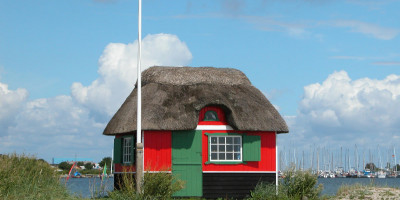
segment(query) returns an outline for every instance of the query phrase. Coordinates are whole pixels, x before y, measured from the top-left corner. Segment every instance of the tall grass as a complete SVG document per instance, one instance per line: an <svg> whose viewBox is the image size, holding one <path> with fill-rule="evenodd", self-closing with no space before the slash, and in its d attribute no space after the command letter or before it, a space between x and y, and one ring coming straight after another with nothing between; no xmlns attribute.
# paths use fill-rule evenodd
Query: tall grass
<svg viewBox="0 0 400 200"><path fill-rule="evenodd" d="M308 199L318 199L321 192L324 186L321 184L317 186L317 176L313 174L309 171L297 171L292 168L284 172L284 178L281 179L279 183L278 190L276 190L276 184L260 183L256 186L255 190L251 192L251 199L264 200L268 199L277 200L300 200L305 198Z"/></svg>
<svg viewBox="0 0 400 200"><path fill-rule="evenodd" d="M172 174L165 172L160 172L158 173L144 173L144 179L142 183L142 191L140 192L136 191L136 181L133 174L126 173L122 174L122 179L120 185L121 190L115 190L109 193L109 197L112 199L126 199L145 200L162 199L160 200L172 199L172 194L184 188L184 182L175 178Z"/></svg>
<svg viewBox="0 0 400 200"><path fill-rule="evenodd" d="M54 169L46 162L36 159L35 157L23 155L9 154L11 155L0 155L0 199L72 199L65 186L61 185Z"/></svg>

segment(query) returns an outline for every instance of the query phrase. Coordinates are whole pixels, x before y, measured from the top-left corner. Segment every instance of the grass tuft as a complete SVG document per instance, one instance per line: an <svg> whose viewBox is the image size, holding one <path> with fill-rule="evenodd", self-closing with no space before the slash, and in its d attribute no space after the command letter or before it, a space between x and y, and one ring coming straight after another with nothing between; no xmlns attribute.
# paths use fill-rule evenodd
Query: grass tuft
<svg viewBox="0 0 400 200"><path fill-rule="evenodd" d="M69 194L65 186L61 185L58 177L54 169L45 161L39 160L32 156L12 154L8 155L0 155L0 178L1 182L0 187L0 199L74 199Z"/></svg>
<svg viewBox="0 0 400 200"><path fill-rule="evenodd" d="M323 188L322 184L317 186L317 176L312 174L310 171L296 171L292 168L284 172L284 178L280 181L279 186L277 191L275 184L260 183L256 186L255 190L251 192L251 199L260 200L266 200L264 199L273 200L285 200L318 199L321 192Z"/></svg>
<svg viewBox="0 0 400 200"><path fill-rule="evenodd" d="M140 193L136 191L136 180L132 174L124 173L120 184L120 190L115 190L109 193L109 197L112 199L120 200L124 199L145 200L159 199L164 200L173 198L172 195L176 192L184 188L184 182L175 178L172 174L165 172L160 172L158 173L144 173L144 179L142 185L143 192Z"/></svg>

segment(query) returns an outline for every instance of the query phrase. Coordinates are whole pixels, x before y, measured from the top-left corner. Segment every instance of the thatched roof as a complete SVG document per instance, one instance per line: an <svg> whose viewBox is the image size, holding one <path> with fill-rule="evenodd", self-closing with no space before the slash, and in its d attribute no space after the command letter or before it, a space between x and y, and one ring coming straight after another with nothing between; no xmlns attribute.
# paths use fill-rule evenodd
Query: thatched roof
<svg viewBox="0 0 400 200"><path fill-rule="evenodd" d="M228 123L236 130L253 131L275 131L279 133L288 133L288 128L284 120L273 106L261 92L251 84L247 77L239 70L227 68L197 67L152 67L142 72L142 130L195 130L198 123L199 111L204 107L210 105L217 105L224 109ZM111 135L132 132L136 130L137 104L137 90L135 88L122 105L110 121L102 134Z"/></svg>

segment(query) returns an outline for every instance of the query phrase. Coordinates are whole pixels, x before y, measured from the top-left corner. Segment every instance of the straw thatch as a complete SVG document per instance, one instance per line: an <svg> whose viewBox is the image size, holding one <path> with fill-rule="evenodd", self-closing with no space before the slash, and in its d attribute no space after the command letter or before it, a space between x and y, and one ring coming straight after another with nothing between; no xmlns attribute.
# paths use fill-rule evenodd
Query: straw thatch
<svg viewBox="0 0 400 200"><path fill-rule="evenodd" d="M210 105L218 105L224 109L228 123L236 130L257 131L275 131L279 133L288 133L288 128L284 120L273 106L261 92L251 84L247 77L239 70L227 68L197 67L152 67L142 72L142 130L190 130L195 129L198 123L199 111L204 107ZM108 124L103 133L106 135L114 135L124 133L132 132L136 130L137 105L137 90L135 88Z"/></svg>

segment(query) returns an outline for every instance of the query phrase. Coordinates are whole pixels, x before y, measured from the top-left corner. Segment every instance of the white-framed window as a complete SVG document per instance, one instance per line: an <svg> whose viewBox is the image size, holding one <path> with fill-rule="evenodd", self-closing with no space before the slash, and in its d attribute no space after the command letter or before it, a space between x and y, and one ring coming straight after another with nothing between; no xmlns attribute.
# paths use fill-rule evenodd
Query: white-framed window
<svg viewBox="0 0 400 200"><path fill-rule="evenodd" d="M132 139L131 137L125 137L127 138L123 138L123 163L131 163L132 151L133 146Z"/></svg>
<svg viewBox="0 0 400 200"><path fill-rule="evenodd" d="M242 161L242 136L238 135L232 136L233 135L219 136L213 136L209 135L210 143L209 149L210 155L210 161Z"/></svg>

